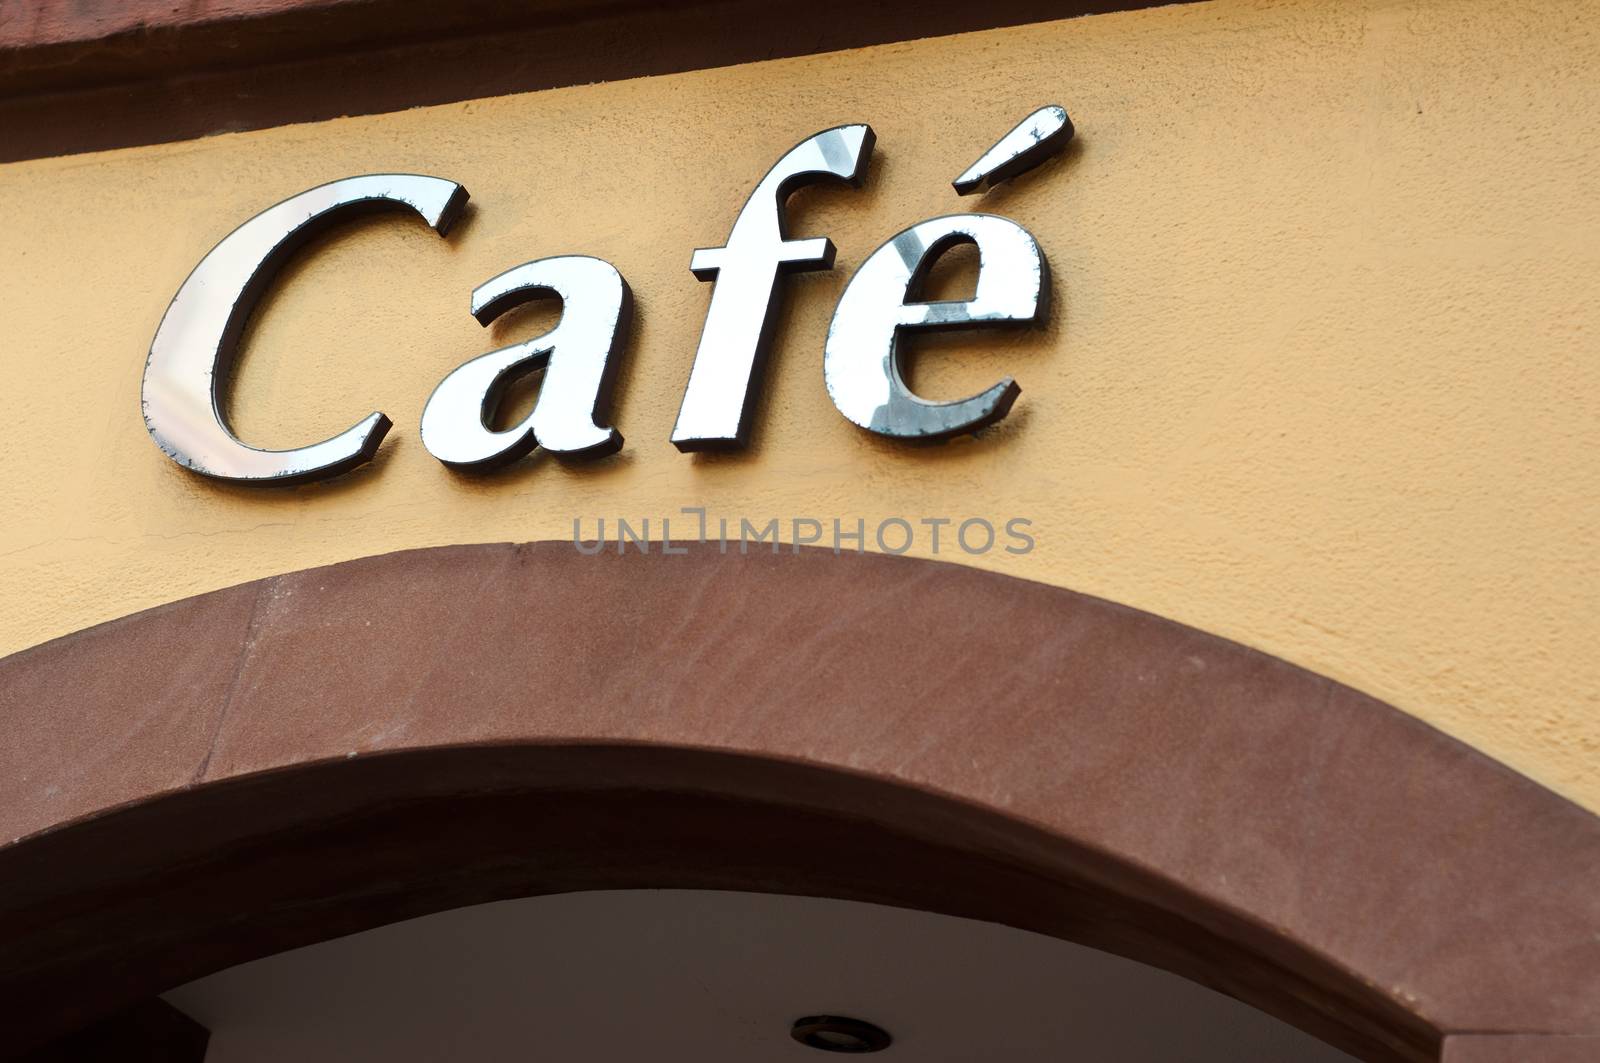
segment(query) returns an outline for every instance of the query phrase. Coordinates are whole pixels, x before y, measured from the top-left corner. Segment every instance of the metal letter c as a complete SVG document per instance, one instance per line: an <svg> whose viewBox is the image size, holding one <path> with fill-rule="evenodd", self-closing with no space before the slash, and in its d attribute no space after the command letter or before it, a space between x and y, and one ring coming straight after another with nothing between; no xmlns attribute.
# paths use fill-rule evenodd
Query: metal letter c
<svg viewBox="0 0 1600 1063"><path fill-rule="evenodd" d="M204 476L246 484L287 485L326 479L370 462L392 422L379 411L332 439L298 449L277 451L252 448L234 437L220 406L244 324L276 274L298 248L332 224L356 214L407 206L443 236L464 209L469 193L459 184L439 178L415 175L381 174L352 177L316 187L267 209L236 229L205 256L177 292L153 339L143 378L142 405L147 428L158 446L177 463Z"/></svg>

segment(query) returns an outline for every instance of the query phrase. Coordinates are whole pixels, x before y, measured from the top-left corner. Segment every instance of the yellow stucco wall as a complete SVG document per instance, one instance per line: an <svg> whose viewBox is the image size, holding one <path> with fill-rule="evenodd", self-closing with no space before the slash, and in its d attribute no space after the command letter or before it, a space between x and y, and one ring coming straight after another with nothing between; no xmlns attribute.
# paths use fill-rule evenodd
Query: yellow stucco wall
<svg viewBox="0 0 1600 1063"><path fill-rule="evenodd" d="M699 503L726 517L1031 517L1039 546L1025 557L941 555L1112 598L1254 645L1387 699L1600 810L1600 654L1596 651L1600 497L1600 40L1589 1L1216 2L0 167L5 413L0 420L0 653L147 607L263 575L403 548L446 543L568 537L574 516L656 518ZM470 188L477 211L448 241L397 217L344 229L291 267L249 336L234 418L246 439L281 448L320 439L381 408L398 423L377 464L334 485L268 492L220 487L183 472L146 438L138 403L143 356L166 303L193 264L238 222L287 195L340 176L386 169L447 175ZM1025 389L1014 416L986 438L927 450L871 439L836 414L821 384L820 349L833 302L855 264L901 226L964 208L1009 214L1034 231L1055 266L1057 310L1048 334L940 344L918 362L920 389L955 398L1012 371ZM605 256L631 280L640 304L618 398L624 453L586 469L535 459L486 480L448 474L419 444L418 414L434 383L457 363L538 327L531 319L485 332L466 313L470 288L514 263L569 251ZM870 121L880 140L867 189L802 192L791 210L794 233L832 235L840 269L794 280L755 445L745 456L685 458L667 442L710 291L687 271L691 248L721 243L747 192L784 149L815 130L846 121ZM1024 112L1051 100L1067 104L1081 132L1074 154L984 200L957 200L948 181Z"/></svg>

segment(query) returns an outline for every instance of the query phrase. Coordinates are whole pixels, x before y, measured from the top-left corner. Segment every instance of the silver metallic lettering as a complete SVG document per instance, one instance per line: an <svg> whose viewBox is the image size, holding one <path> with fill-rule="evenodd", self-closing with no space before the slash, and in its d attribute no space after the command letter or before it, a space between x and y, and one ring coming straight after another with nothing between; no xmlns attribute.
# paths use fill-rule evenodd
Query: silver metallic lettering
<svg viewBox="0 0 1600 1063"><path fill-rule="evenodd" d="M262 450L243 443L233 433L223 413L223 401L245 323L276 274L298 248L331 225L353 215L387 209L410 208L443 236L462 212L469 193L452 181L420 175L380 174L345 178L307 191L265 210L237 228L203 258L176 293L154 336L143 376L142 407L147 429L158 446L178 464L205 476L246 484L289 485L326 479L371 461L392 423L382 412L373 412L353 427L323 442L290 450Z"/></svg>
<svg viewBox="0 0 1600 1063"><path fill-rule="evenodd" d="M907 229L877 249L858 269L841 297L829 329L824 355L824 379L831 398L847 419L877 434L906 440L942 440L981 429L1005 417L1021 390L1009 376L979 394L960 401L937 403L918 398L905 383L899 361L901 334L907 331L1041 325L1047 317L1049 288L1048 266L1034 238L1014 221L989 215L969 214L930 219ZM926 273L945 250L961 242L977 245L980 266L974 298L965 301L913 302Z"/></svg>
<svg viewBox="0 0 1600 1063"><path fill-rule="evenodd" d="M725 247L697 249L690 266L700 280L716 281L701 338L671 440L681 452L745 447L749 439L752 412L778 316L778 280L781 273L831 269L836 251L826 237L792 240L786 237L785 202L798 187L824 179L838 179L860 187L876 138L868 125L845 125L815 134L785 154L754 189L735 222Z"/></svg>
<svg viewBox="0 0 1600 1063"><path fill-rule="evenodd" d="M1074 135L1074 128L1065 110L1058 105L1047 105L1031 113L990 148L952 183L958 194L964 196L984 191L1032 169L1065 150Z"/></svg>
<svg viewBox="0 0 1600 1063"><path fill-rule="evenodd" d="M522 457L537 446L564 458L593 458L615 453L623 444L621 433L598 422L608 408L620 349L625 344L631 316L632 294L618 271L606 261L586 256L561 256L525 263L490 280L472 292L471 313L484 327L512 308L542 298L558 297L564 306L557 326L539 337L485 354L462 365L444 378L427 401L421 420L421 438L431 454L447 465L479 471L494 469ZM506 386L520 373L546 367L533 411L519 424L500 432L487 426Z"/></svg>

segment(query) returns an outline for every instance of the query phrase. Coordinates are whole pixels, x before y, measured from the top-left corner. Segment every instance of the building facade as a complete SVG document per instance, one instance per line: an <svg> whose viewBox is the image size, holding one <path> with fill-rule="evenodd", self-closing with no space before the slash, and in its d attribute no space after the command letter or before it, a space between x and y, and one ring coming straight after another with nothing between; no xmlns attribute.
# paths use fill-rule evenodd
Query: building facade
<svg viewBox="0 0 1600 1063"><path fill-rule="evenodd" d="M1600 350L1600 30L1583 0L1207 0L1179 5L696 2L662 6L307 0L85 6L26 0L0 18L7 417L0 420L0 719L0 911L8 1059L245 1060L321 1048L300 984L335 1011L352 984L424 984L425 942L562 941L555 954L699 955L734 988L783 969L800 980L781 1029L727 1004L738 1059L873 1048L911 1059L1020 1058L1074 1043L1059 1000L1115 980L1128 1021L1099 1031L1089 1058L1136 1059L1138 1015L1166 1024L1193 982L1287 1030L1283 1057L1545 1063L1600 1059ZM978 923L1071 943L1083 983L1002 1021L913 992L914 972L980 946ZM663 1059L719 1059L720 1028L671 1029L694 1006L667 967L658 982L592 971L612 1010L548 1042L568 1058L615 1059L642 1014ZM434 986L418 1030L457 1023L526 970L506 956ZM505 1039L412 1058L495 1058L599 1000L496 1006ZM1229 1011L1195 1026L1214 1058L1252 1058ZM993 956L1066 979L1034 936L1016 935ZM795 953L717 951L718 921ZM827 959L881 932L890 959ZM811 1016L862 1019L869 1033L789 1025ZM399 1020L370 1001L366 1028Z"/></svg>

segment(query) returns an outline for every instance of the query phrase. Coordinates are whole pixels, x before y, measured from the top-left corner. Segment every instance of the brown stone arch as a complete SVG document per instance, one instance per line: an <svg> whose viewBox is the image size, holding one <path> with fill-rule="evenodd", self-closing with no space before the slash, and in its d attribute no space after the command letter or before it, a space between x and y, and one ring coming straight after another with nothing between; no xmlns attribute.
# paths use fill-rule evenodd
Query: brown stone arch
<svg viewBox="0 0 1600 1063"><path fill-rule="evenodd" d="M0 712L9 733L0 761L0 1008L12 1055L195 976L264 954L447 907L530 893L636 886L756 889L862 899L989 919L1117 951L1220 988L1371 1060L1589 1059L1600 1016L1600 819L1397 710L1315 674L1202 632L1098 599L948 563L822 551L581 556L566 542L414 550L280 576L146 611L0 660Z"/></svg>

